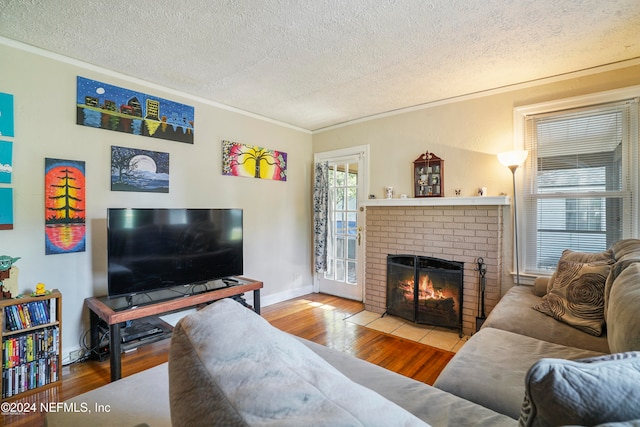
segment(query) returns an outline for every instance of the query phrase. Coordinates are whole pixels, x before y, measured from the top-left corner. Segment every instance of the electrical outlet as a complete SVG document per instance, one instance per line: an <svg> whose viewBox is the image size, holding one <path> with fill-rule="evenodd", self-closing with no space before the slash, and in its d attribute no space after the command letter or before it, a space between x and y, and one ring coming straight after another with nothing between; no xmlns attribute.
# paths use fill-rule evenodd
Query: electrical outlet
<svg viewBox="0 0 640 427"><path fill-rule="evenodd" d="M72 362L80 359L84 357L84 352L82 349L78 349L78 350L71 351L69 354L69 358Z"/></svg>

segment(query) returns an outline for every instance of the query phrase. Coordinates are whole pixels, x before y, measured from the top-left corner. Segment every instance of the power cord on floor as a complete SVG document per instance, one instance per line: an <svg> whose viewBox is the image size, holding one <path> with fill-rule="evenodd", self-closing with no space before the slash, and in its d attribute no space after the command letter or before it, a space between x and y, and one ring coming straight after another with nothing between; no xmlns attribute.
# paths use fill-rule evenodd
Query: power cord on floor
<svg viewBox="0 0 640 427"><path fill-rule="evenodd" d="M79 342L80 348L77 352L78 353L77 357L73 358L70 356L62 359L63 366L77 363L85 361L89 359L94 354L99 355L100 342L101 343L108 339L109 331L104 331L102 335L100 335L96 345L92 348L87 342L87 338L90 334L90 330L85 331L81 334Z"/></svg>

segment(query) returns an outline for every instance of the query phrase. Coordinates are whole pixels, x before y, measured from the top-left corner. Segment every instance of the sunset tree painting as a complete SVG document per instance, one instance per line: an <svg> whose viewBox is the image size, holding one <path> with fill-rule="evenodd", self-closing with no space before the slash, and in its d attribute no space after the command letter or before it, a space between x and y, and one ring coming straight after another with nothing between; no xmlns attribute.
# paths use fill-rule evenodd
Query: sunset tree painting
<svg viewBox="0 0 640 427"><path fill-rule="evenodd" d="M86 211L85 188L85 163L81 161L53 159L47 158L45 162L45 233L46 255L86 251Z"/></svg>
<svg viewBox="0 0 640 427"><path fill-rule="evenodd" d="M287 177L287 153L269 149L257 146L253 146L229 141L223 141L223 175L240 176L282 181L286 181Z"/></svg>

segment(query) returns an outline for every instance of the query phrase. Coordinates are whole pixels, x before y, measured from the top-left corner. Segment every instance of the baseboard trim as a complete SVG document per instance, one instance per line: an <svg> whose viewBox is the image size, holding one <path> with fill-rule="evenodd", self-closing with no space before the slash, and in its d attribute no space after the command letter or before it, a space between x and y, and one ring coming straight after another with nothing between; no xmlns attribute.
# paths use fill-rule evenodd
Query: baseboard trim
<svg viewBox="0 0 640 427"><path fill-rule="evenodd" d="M314 286L310 285L305 286L265 296L261 296L261 307L267 306L308 294L313 293L313 287Z"/></svg>

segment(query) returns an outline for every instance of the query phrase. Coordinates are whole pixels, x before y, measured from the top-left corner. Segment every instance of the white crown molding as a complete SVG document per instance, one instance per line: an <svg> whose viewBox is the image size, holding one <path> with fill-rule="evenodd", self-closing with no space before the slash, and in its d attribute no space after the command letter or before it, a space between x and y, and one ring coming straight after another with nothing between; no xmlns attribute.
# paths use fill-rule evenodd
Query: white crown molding
<svg viewBox="0 0 640 427"><path fill-rule="evenodd" d="M354 124L421 110L463 101L524 89L545 84L549 84L557 82L586 76L633 66L640 65L640 58L633 58L633 59L622 61L558 75L500 87L444 99L373 115L330 126L323 128L314 130L313 134L324 132L347 126Z"/></svg>
<svg viewBox="0 0 640 427"><path fill-rule="evenodd" d="M582 70L486 90L421 104L356 119L323 128L312 130L302 128L214 101L166 87L111 70L100 67L4 37L0 36L0 44L89 70L158 90L228 111L236 113L307 134L316 134L359 123L454 103L531 87L600 73L633 66L640 64L640 58L635 58L610 64L606 64Z"/></svg>
<svg viewBox="0 0 640 427"><path fill-rule="evenodd" d="M224 104L170 88L111 70L107 69L33 46L0 36L0 44L47 58L88 70L133 83L170 94L188 99L217 108L235 113L308 134L313 134L310 130L305 129L289 124L230 106Z"/></svg>

